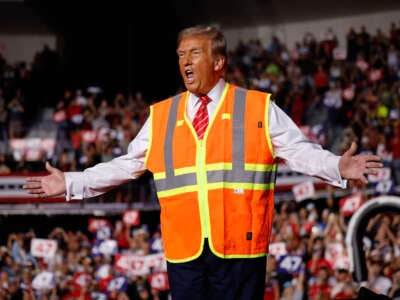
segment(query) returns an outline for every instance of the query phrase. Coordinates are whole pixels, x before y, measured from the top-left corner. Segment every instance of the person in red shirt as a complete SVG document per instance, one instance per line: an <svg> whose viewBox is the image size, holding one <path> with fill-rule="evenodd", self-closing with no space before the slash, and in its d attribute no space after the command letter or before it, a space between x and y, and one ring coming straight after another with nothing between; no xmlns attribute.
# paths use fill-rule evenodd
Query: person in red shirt
<svg viewBox="0 0 400 300"><path fill-rule="evenodd" d="M327 266L323 266L318 269L317 274L318 274L315 283L311 285L309 290L308 295L310 299L313 299L320 294L323 294L324 298L329 299L331 294L332 286L328 283L330 271L332 270Z"/></svg>

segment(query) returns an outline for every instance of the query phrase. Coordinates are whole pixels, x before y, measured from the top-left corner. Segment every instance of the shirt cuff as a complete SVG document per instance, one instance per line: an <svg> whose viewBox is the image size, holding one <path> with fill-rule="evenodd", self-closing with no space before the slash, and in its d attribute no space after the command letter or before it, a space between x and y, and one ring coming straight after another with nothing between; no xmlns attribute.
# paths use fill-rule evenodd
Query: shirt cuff
<svg viewBox="0 0 400 300"><path fill-rule="evenodd" d="M81 172L65 172L64 175L65 175L66 185L66 191L65 198L66 196L66 201L69 201L73 199L79 200L83 200L84 184L83 173Z"/></svg>
<svg viewBox="0 0 400 300"><path fill-rule="evenodd" d="M330 184L337 187L344 189L347 187L347 180L343 178L340 174L339 167L339 161L341 157L334 155L336 156L327 157L325 165L326 166L326 170L333 170L335 171L331 174L335 176L329 180Z"/></svg>

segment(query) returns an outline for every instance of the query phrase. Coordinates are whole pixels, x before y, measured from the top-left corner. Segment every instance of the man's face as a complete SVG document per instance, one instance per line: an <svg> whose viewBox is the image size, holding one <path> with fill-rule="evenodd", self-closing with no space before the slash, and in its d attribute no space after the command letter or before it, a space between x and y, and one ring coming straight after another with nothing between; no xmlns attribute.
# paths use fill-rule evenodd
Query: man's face
<svg viewBox="0 0 400 300"><path fill-rule="evenodd" d="M190 36L182 40L178 46L177 52L179 63L180 72L186 88L192 93L199 96L200 95L208 93L218 81L220 77L222 65L221 64L220 59L216 59L212 52L211 45L211 41L205 37L201 36Z"/></svg>

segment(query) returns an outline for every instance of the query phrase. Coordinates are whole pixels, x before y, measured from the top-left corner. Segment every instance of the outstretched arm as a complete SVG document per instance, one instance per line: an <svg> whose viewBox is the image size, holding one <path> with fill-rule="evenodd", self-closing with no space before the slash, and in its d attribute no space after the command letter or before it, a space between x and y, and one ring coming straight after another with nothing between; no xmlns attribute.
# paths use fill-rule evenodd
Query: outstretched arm
<svg viewBox="0 0 400 300"><path fill-rule="evenodd" d="M370 174L375 176L377 173L376 168L384 167L379 156L375 155L362 155L364 154L357 155L353 155L356 153L357 147L355 142L352 143L350 147L341 157L339 161L339 169L340 175L344 178L352 180L359 180L366 185L368 182L366 175Z"/></svg>
<svg viewBox="0 0 400 300"><path fill-rule="evenodd" d="M28 193L40 198L56 196L65 193L66 189L66 183L64 173L60 170L51 166L49 162L46 162L45 166L47 171L51 174L45 176L29 177L26 179L27 183L23 187Z"/></svg>

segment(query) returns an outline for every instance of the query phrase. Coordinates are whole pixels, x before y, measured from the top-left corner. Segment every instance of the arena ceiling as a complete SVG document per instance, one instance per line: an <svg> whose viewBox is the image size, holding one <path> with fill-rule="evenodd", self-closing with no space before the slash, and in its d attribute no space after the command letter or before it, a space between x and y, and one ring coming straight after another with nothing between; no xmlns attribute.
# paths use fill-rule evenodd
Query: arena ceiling
<svg viewBox="0 0 400 300"><path fill-rule="evenodd" d="M215 23L219 24L224 28L233 28L266 24L271 24L336 17L341 16L347 16L400 9L400 0L339 0L331 1L309 0L248 0L244 1L238 0L172 0L160 3L156 3L148 1L114 1L110 4L103 4L94 1L74 2L61 0L57 1L29 0L22 1L18 0L0 0L0 32L7 31L11 33L56 31L61 30L72 24L76 17L89 21L97 18L114 19L124 19L128 22L159 25L158 20L168 18L181 27L196 24Z"/></svg>
<svg viewBox="0 0 400 300"><path fill-rule="evenodd" d="M374 0L336 0L332 1L306 0L299 1L295 0L249 0L245 1L235 0L209 0L193 1L172 0L177 13L182 18L185 23L191 23L191 19L196 22L213 22L221 24L224 28L232 28L265 24L272 24L337 17L349 16L357 14L365 14L396 9L400 9L400 1L396 0L382 0L378 1Z"/></svg>

